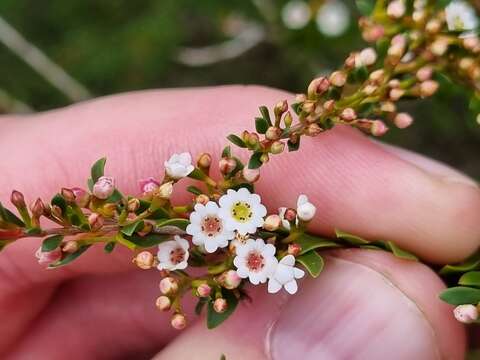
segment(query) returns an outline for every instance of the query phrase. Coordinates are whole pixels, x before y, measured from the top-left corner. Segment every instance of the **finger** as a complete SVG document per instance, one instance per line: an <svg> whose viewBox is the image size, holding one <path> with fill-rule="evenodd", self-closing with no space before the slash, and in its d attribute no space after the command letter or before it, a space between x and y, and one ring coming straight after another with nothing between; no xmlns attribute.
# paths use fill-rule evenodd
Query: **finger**
<svg viewBox="0 0 480 360"><path fill-rule="evenodd" d="M283 303L277 295L258 296L252 306L241 306L229 321L216 330L205 331L204 324L198 323L186 330L157 355L156 359L219 359L222 353L229 359L293 359L301 355L301 359L397 359L460 359L464 357L465 337L462 327L454 320L449 307L438 300L437 293L444 286L431 270L421 264L396 259L388 254L372 251L351 250L337 253L328 259L325 270L318 279L302 282L299 293Z"/></svg>

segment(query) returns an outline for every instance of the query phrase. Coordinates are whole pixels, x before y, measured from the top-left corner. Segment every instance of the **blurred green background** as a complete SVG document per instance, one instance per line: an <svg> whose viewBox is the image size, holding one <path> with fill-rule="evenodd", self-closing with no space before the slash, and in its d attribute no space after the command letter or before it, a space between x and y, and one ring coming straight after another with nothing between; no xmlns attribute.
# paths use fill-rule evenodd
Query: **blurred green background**
<svg viewBox="0 0 480 360"><path fill-rule="evenodd" d="M338 67L349 52L365 46L355 25L359 16L353 1L251 0L233 1L211 0L142 0L138 1L118 0L52 0L46 1L24 0L0 0L0 112L39 111L67 105L84 98L140 89L167 87L198 86L239 83L246 84L262 84L295 92L303 91L312 77ZM447 84L433 99L411 103L404 102L400 107L414 114L416 121L409 130L392 129L385 140L415 150L448 163L480 179L478 154L480 139L480 127L475 120L476 115L468 110L468 97L461 88ZM60 76L61 86L55 86L46 79L52 69L57 64L53 77L64 70L68 75L67 81ZM39 61L45 69L34 70L28 61ZM37 48L42 55L38 55L30 46ZM46 66L43 55L49 58Z"/></svg>

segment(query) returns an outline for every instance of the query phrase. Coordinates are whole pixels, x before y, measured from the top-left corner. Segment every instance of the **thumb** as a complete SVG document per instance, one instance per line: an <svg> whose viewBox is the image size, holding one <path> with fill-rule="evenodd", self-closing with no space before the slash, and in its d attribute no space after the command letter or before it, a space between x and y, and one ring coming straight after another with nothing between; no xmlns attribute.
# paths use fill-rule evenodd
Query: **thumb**
<svg viewBox="0 0 480 360"><path fill-rule="evenodd" d="M229 321L212 331L206 331L204 323L198 323L184 332L154 359L219 359L223 353L228 360L243 359L293 359L299 356L303 359L437 359L442 358L459 359L464 357L465 337L462 328L453 318L447 306L437 299L437 293L444 286L434 273L422 264L397 259L388 254L371 251L352 250L335 253L327 257L326 269L318 279L304 282L295 297L264 295L256 295L254 303L238 310Z"/></svg>

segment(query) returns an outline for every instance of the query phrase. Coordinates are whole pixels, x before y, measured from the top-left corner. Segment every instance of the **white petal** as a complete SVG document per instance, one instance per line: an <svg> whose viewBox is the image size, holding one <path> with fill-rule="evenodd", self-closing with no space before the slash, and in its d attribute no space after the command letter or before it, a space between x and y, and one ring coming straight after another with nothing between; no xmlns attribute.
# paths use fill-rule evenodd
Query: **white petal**
<svg viewBox="0 0 480 360"><path fill-rule="evenodd" d="M205 206L203 204L197 203L194 208L195 212L193 213L196 213L200 215L204 215L205 213Z"/></svg>
<svg viewBox="0 0 480 360"><path fill-rule="evenodd" d="M262 282L262 278L259 273L250 272L249 275L249 280L252 284L257 285Z"/></svg>
<svg viewBox="0 0 480 360"><path fill-rule="evenodd" d="M249 190L244 187L241 187L237 192L237 193L244 201L248 199L251 193L250 194Z"/></svg>
<svg viewBox="0 0 480 360"><path fill-rule="evenodd" d="M178 155L178 162L179 162L183 165L190 165L192 161L192 160L191 156L189 152L185 152Z"/></svg>
<svg viewBox="0 0 480 360"><path fill-rule="evenodd" d="M187 261L184 261L180 263L175 266L175 269L178 270L182 270L186 268L187 268L188 264Z"/></svg>
<svg viewBox="0 0 480 360"><path fill-rule="evenodd" d="M308 202L308 197L306 195L302 194L300 195L299 196L297 202L297 207L298 207Z"/></svg>
<svg viewBox="0 0 480 360"><path fill-rule="evenodd" d="M280 264L282 264L288 266L294 266L295 262L295 257L292 255L287 255L280 260Z"/></svg>
<svg viewBox="0 0 480 360"><path fill-rule="evenodd" d="M267 210L265 206L261 204L259 204L255 206L255 211L254 209L255 216L263 217L267 214Z"/></svg>
<svg viewBox="0 0 480 360"><path fill-rule="evenodd" d="M189 242L185 239L177 235L175 235L175 241L180 245L183 250L188 250L189 248Z"/></svg>
<svg viewBox="0 0 480 360"><path fill-rule="evenodd" d="M285 290L290 294L292 294L292 295L296 293L298 289L298 286L296 280L293 280L284 285Z"/></svg>
<svg viewBox="0 0 480 360"><path fill-rule="evenodd" d="M248 270L244 267L239 267L237 270L237 275L241 278L246 278L250 275L249 274Z"/></svg>
<svg viewBox="0 0 480 360"><path fill-rule="evenodd" d="M205 209L206 207L206 212L211 215L219 213L218 212L218 205L214 202L210 201L206 204Z"/></svg>
<svg viewBox="0 0 480 360"><path fill-rule="evenodd" d="M275 255L276 249L274 245L270 244L267 244L263 247L262 254L265 256L269 257L273 257Z"/></svg>
<svg viewBox="0 0 480 360"><path fill-rule="evenodd" d="M282 287L282 285L277 281L273 278L270 278L268 282L268 292L271 293L277 293Z"/></svg>
<svg viewBox="0 0 480 360"><path fill-rule="evenodd" d="M294 277L297 279L303 278L305 276L305 272L302 270L298 268L295 268L293 269L294 273Z"/></svg>

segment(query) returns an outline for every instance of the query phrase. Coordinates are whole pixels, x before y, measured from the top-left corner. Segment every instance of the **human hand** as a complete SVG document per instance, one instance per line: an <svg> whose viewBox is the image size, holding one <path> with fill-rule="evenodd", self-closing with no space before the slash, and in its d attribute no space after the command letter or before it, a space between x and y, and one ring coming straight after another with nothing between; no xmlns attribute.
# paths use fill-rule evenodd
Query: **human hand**
<svg viewBox="0 0 480 360"><path fill-rule="evenodd" d="M74 359L146 358L158 352L157 359L219 359L222 353L229 359L291 359L296 355L306 359L407 359L464 358L465 332L453 318L450 307L440 302L436 294L443 288L440 279L424 265L397 259L382 252L351 250L332 252L327 257L326 269L317 280L305 280L295 296L265 294L264 289L252 289L253 304L245 304L225 323L215 330L209 330L193 316L192 305L188 305L190 326L180 333L170 328L167 315L158 312L153 304L158 294L158 273L140 271L131 264L127 250L117 249L110 255L103 254L102 249L93 248L70 267L45 271L33 258L39 239L23 239L0 254L0 306L2 317L0 328L0 353L4 359ZM91 163L104 154L108 159L108 172L119 180L118 187L125 192L136 193L136 180L161 173L164 160L175 151L219 153L226 141L224 136L250 128L259 105L275 103L292 95L275 90L255 87L221 87L208 89L152 91L112 97L25 118L12 116L0 119L0 170L0 200L6 202L13 187L28 195L50 197L62 187L83 185ZM461 260L478 247L480 191L471 180L449 168L415 154L376 143L352 129L339 127L329 132L303 142L301 151L274 158L265 168L256 189L270 209L294 203L298 194L305 191L318 210L310 231L329 235L336 227L370 239L389 239L430 262L443 263Z"/></svg>

